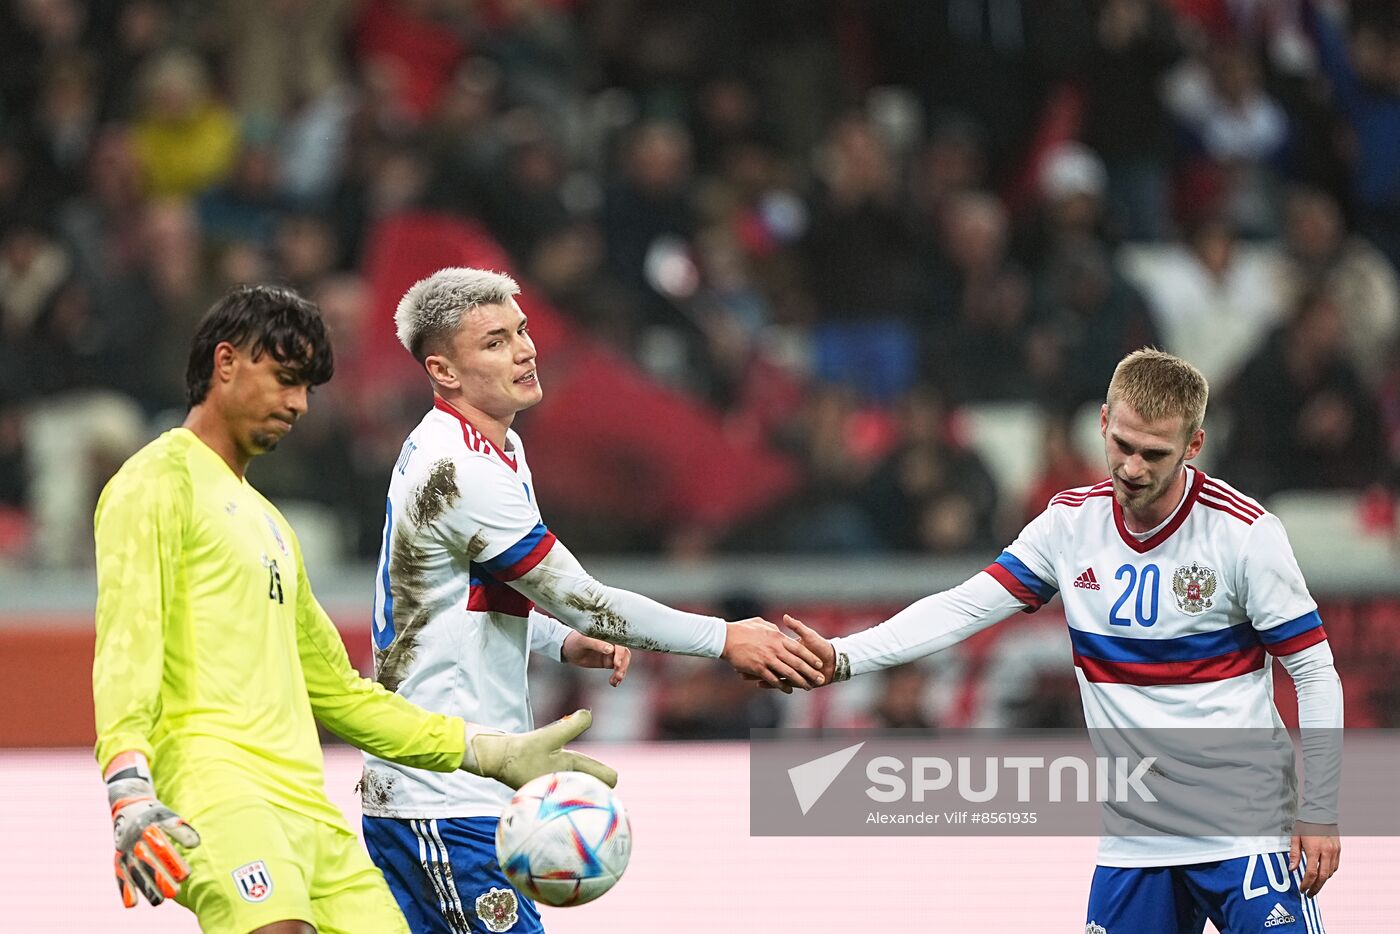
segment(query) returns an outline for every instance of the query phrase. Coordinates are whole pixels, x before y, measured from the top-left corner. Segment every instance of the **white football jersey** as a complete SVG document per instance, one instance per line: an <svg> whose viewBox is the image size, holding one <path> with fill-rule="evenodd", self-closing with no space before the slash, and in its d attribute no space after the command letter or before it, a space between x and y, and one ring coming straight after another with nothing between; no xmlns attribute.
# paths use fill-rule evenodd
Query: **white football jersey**
<svg viewBox="0 0 1400 934"><path fill-rule="evenodd" d="M1283 725L1273 702L1270 656L1286 656L1325 640L1324 629L1280 521L1257 503L1222 482L1188 466L1186 495L1173 516L1143 541L1127 530L1109 481L1061 493L986 570L1031 612L1061 592L1088 728L1269 728ZM1119 866L1178 865L1288 849L1289 838L1103 837L1099 864Z"/></svg>
<svg viewBox="0 0 1400 934"><path fill-rule="evenodd" d="M508 430L506 450L499 449L441 399L408 436L391 476L382 549L377 573L373 625L377 681L427 710L458 716L482 726L515 733L533 729L526 667L532 643L531 627L553 621L531 614L532 602L507 585L539 564L555 542L536 506L531 476L519 436ZM504 784L463 771L440 773L401 766L367 754L362 793L364 814L402 818L498 816L512 794Z"/></svg>

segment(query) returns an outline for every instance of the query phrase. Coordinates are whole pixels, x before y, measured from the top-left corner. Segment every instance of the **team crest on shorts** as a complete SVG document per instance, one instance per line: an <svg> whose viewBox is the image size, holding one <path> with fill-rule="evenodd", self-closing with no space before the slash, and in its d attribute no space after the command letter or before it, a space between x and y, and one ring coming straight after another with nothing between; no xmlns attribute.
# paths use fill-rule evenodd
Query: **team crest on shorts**
<svg viewBox="0 0 1400 934"><path fill-rule="evenodd" d="M270 874L263 860L257 860L234 870L232 876L242 898L248 902L257 903L264 901L270 896L273 886Z"/></svg>
<svg viewBox="0 0 1400 934"><path fill-rule="evenodd" d="M1107 934L1106 928L1092 921L1086 925L1085 934Z"/></svg>
<svg viewBox="0 0 1400 934"><path fill-rule="evenodd" d="M475 912L490 932L504 932L514 926L518 919L518 902L516 894L513 890L492 887L488 892L478 896L475 902Z"/></svg>
<svg viewBox="0 0 1400 934"><path fill-rule="evenodd" d="M1191 615L1198 615L1214 606L1212 598L1217 588L1217 579L1215 571L1196 562L1177 568L1173 577L1172 588L1177 604L1182 611Z"/></svg>

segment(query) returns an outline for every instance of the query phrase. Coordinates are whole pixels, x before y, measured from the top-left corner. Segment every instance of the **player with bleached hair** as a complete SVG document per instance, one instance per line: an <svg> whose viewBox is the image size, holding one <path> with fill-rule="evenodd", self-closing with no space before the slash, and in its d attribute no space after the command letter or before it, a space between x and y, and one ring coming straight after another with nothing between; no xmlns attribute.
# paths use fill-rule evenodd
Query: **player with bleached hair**
<svg viewBox="0 0 1400 934"><path fill-rule="evenodd" d="M332 349L318 309L289 288L245 285L216 301L194 335L187 371L188 417L130 458L104 488L95 516L98 592L93 680L97 743L113 820L116 880L125 907L136 907L138 892L154 906L171 897L195 913L203 931L225 934L295 934L406 931L405 921L381 875L325 792L317 722L356 746L389 761L445 772L464 769L516 787L549 771L584 770L612 784L617 773L592 759L559 748L589 725L586 711L519 737L420 708L356 673L335 627L312 593L297 537L281 513L244 476L251 459L271 452L308 410L310 390L333 376Z"/></svg>
<svg viewBox="0 0 1400 934"><path fill-rule="evenodd" d="M830 642L789 616L788 621L820 657L828 681L841 681L941 651L1020 610L1033 611L1061 593L1087 725L1101 737L1112 731L1229 727L1270 736L1283 724L1273 702L1271 656L1280 660L1296 685L1307 788L1291 836L1104 835L1089 897L1086 931L1096 934L1200 934L1208 917L1219 931L1323 930L1314 897L1338 868L1337 797L1341 763L1329 738L1343 725L1343 693L1323 627L1279 519L1247 496L1189 464L1202 450L1208 385L1198 370L1177 356L1144 348L1118 363L1100 413L1109 477L1096 485L1061 492L990 566L956 588L924 598L877 626ZM1248 812L1251 787L1224 788ZM1291 746L1281 764L1277 771L1292 769ZM1278 786L1292 792L1291 771Z"/></svg>
<svg viewBox="0 0 1400 934"><path fill-rule="evenodd" d="M508 731L529 730L532 722L526 674L530 651L582 666L612 668L614 685L625 675L629 647L724 659L739 672L785 689L821 684L816 655L763 619L732 622L681 611L597 581L543 523L521 438L511 428L516 415L543 398L536 351L513 278L488 270L448 267L417 283L405 293L395 312L399 340L426 370L434 406L407 438L390 478L373 622L377 680L414 703ZM493 846L497 819L510 797L505 785L487 778L433 773L368 755L362 788L365 838L372 857L384 871L415 932L540 931L539 911L512 888L496 863Z"/></svg>

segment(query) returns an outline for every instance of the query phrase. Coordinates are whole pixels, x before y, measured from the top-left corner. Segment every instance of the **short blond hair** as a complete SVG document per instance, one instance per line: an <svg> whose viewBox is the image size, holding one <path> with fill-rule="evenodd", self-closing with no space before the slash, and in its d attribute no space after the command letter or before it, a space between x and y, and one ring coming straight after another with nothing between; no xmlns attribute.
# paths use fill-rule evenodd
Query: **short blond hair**
<svg viewBox="0 0 1400 934"><path fill-rule="evenodd" d="M395 312L396 331L399 340L421 364L432 349L457 331L466 312L483 305L505 305L520 293L519 285L508 275L490 270L461 267L443 268L413 285L400 300Z"/></svg>
<svg viewBox="0 0 1400 934"><path fill-rule="evenodd" d="M1117 364L1108 388L1107 403L1110 409L1119 401L1127 405L1149 423L1178 415L1185 420L1188 438L1201 427L1205 416L1209 392L1208 382L1200 371L1184 359L1153 348L1143 348L1130 353Z"/></svg>

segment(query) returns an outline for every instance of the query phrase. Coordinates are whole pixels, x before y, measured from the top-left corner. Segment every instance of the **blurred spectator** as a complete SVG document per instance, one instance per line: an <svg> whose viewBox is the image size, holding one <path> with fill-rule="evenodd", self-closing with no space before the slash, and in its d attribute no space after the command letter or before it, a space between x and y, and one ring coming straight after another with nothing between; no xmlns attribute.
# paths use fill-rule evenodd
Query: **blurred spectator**
<svg viewBox="0 0 1400 934"><path fill-rule="evenodd" d="M563 195L567 167L563 153L542 122L543 115L518 111L507 118L506 148L492 175L492 183L482 191L482 218L499 238L501 245L520 261L528 258L541 239L566 226L572 220Z"/></svg>
<svg viewBox="0 0 1400 934"><path fill-rule="evenodd" d="M274 129L282 120L341 85L346 78L343 57L345 24L355 4L352 0L233 0L224 4L229 50L228 68L234 104L247 122L260 131Z"/></svg>
<svg viewBox="0 0 1400 934"><path fill-rule="evenodd" d="M883 550L884 533L856 503L856 496L875 468L882 440L872 443L872 419L860 410L855 393L840 385L818 385L803 401L803 406L787 429L787 442L800 460L805 477L800 502L792 505L780 520L768 524L774 540L768 547L785 551L819 553Z"/></svg>
<svg viewBox="0 0 1400 934"><path fill-rule="evenodd" d="M881 671L880 690L869 716L871 729L933 729L938 726L928 708L926 697L929 675L918 663L910 663Z"/></svg>
<svg viewBox="0 0 1400 934"><path fill-rule="evenodd" d="M279 278L305 294L313 294L326 276L340 266L340 250L334 229L322 218L313 214L300 213L287 216L277 226L274 246L275 266Z"/></svg>
<svg viewBox="0 0 1400 934"><path fill-rule="evenodd" d="M88 155L98 129L101 108L96 88L97 72L94 60L85 53L75 50L51 61L46 68L33 121L36 145L33 150L41 174L47 178L40 182L53 198L66 198L77 194L81 187Z"/></svg>
<svg viewBox="0 0 1400 934"><path fill-rule="evenodd" d="M1070 417L1060 413L1050 413L1045 417L1042 440L1041 472L1032 484L1026 497L1021 515L1023 525L1042 513L1053 496L1062 491L1096 483L1103 478L1105 472L1102 463L1092 462L1084 458L1075 445L1071 433Z"/></svg>
<svg viewBox="0 0 1400 934"><path fill-rule="evenodd" d="M1039 199L1033 229L1019 250L1037 272L1043 272L1045 266L1062 245L1090 239L1109 241L1105 218L1108 177L1104 163L1093 150L1079 142L1068 141L1055 146L1046 154L1038 176Z"/></svg>
<svg viewBox="0 0 1400 934"><path fill-rule="evenodd" d="M234 114L212 96L206 66L192 51L176 49L159 54L144 67L141 79L143 96L141 110L133 124L134 144L148 194L158 197L180 197L199 194L227 177L235 162L239 132Z"/></svg>
<svg viewBox="0 0 1400 934"><path fill-rule="evenodd" d="M952 439L943 397L927 388L917 388L903 396L899 406L899 443L874 472L860 497L870 521L885 549L942 554L957 554L993 547L997 538L994 527L998 493L991 474L974 451Z"/></svg>
<svg viewBox="0 0 1400 934"><path fill-rule="evenodd" d="M1191 60L1178 67L1169 80L1167 103L1199 149L1203 159L1192 166L1191 178L1179 192L1179 212L1188 224L1199 220L1202 213L1222 212L1239 229L1251 235L1269 235L1279 229L1274 195L1277 181L1273 161L1280 156L1288 135L1288 118L1279 105L1264 89L1252 48L1222 41L1209 48L1204 61Z"/></svg>
<svg viewBox="0 0 1400 934"><path fill-rule="evenodd" d="M943 222L943 212L954 196L965 191L986 189L987 169L982 128L969 119L957 114L941 115L931 128L928 143L914 161L911 193L936 235Z"/></svg>
<svg viewBox="0 0 1400 934"><path fill-rule="evenodd" d="M276 155L269 147L247 143L238 156L231 176L227 182L204 193L197 201L200 221L210 242L217 245L232 241L248 241L264 246L270 245L280 217L287 207L281 192Z"/></svg>
<svg viewBox="0 0 1400 934"><path fill-rule="evenodd" d="M1349 359L1369 385L1375 385L1386 363L1388 349L1400 332L1400 288L1394 268L1374 246L1359 235L1348 233L1339 207L1331 196L1317 189L1300 188L1290 193L1286 205L1284 282L1280 283L1290 304L1315 285L1323 285L1342 311L1344 340Z"/></svg>
<svg viewBox="0 0 1400 934"><path fill-rule="evenodd" d="M1107 198L1117 234L1127 240L1159 240L1168 233L1168 189L1173 140L1171 123L1161 98L1161 80L1181 54L1174 23L1164 6L1152 0L1108 0L1099 5L1092 49L1085 63L1084 140L1103 158L1107 171Z"/></svg>
<svg viewBox="0 0 1400 934"><path fill-rule="evenodd" d="M1362 488L1380 479L1382 444L1376 404L1357 371L1346 357L1342 310L1325 290L1315 289L1301 297L1288 322L1271 337L1261 351L1248 363L1227 397L1233 419L1222 471L1250 493L1264 499L1278 490Z"/></svg>
<svg viewBox="0 0 1400 934"><path fill-rule="evenodd" d="M995 196L967 191L952 198L945 211L941 249L949 265L940 279L935 306L939 314L927 323L924 335L928 379L934 380L959 402L1029 397L1033 389L1025 367L1025 340L1030 317L1031 287L1026 274L1008 257L1008 219L1005 210Z"/></svg>
<svg viewBox="0 0 1400 934"><path fill-rule="evenodd" d="M607 260L613 272L626 283L651 296L651 317L664 322L671 317L669 298L693 295L695 283L671 278L665 266L670 254L680 251L697 228L692 201L694 183L690 138L685 128L673 123L653 122L638 127L624 142L619 175L607 191L602 217Z"/></svg>
<svg viewBox="0 0 1400 934"><path fill-rule="evenodd" d="M1329 82L1333 101L1349 125L1354 138L1352 193L1360 218L1360 229L1386 254L1393 266L1400 265L1400 147L1395 144L1400 138L1400 25L1394 20L1357 18L1349 43L1340 20L1343 5L1302 0L1304 16L1314 35L1320 64Z"/></svg>
<svg viewBox="0 0 1400 934"><path fill-rule="evenodd" d="M501 66L509 104L538 108L553 117L563 116L580 81L584 55L580 36L573 26L570 4L546 0L510 0L506 2L482 4L478 14L483 20L483 51Z"/></svg>
<svg viewBox="0 0 1400 934"><path fill-rule="evenodd" d="M898 168L891 153L869 123L859 116L847 116L835 125L821 151L817 167L822 180L804 249L819 321L814 330L815 373L819 379L844 382L873 399L888 401L912 384L915 377L917 337L912 325L930 308L930 273L914 218L901 196Z"/></svg>
<svg viewBox="0 0 1400 934"><path fill-rule="evenodd" d="M119 278L133 269L140 252L140 232L144 201L141 173L132 138L119 124L103 131L96 139L88 159L85 191L60 207L58 224L64 236L73 247L78 264L86 278L95 285Z"/></svg>
<svg viewBox="0 0 1400 934"><path fill-rule="evenodd" d="M1141 295L1114 269L1104 247L1090 239L1063 245L1051 259L1039 286L1040 306L1029 342L1028 362L1040 391L1070 412L1087 401L1100 399L1118 361L1129 352L1140 347L1158 345L1159 336Z"/></svg>
<svg viewBox="0 0 1400 934"><path fill-rule="evenodd" d="M480 215L484 211L508 144L499 112L502 80L500 68L486 59L474 58L464 63L447 87L439 104L424 132L424 142L433 167L432 200L441 208L468 216Z"/></svg>
<svg viewBox="0 0 1400 934"><path fill-rule="evenodd" d="M27 500L33 516L35 558L47 565L75 566L89 553L90 519L99 486L143 441L144 425L140 409L131 399L107 387L125 383L145 335L137 322L103 318L92 297L74 280L72 256L38 224L15 219L0 232L0 364L6 370L0 390L0 421L14 427L16 415L24 437L18 446L12 434L1 459L13 466L18 447L26 458Z"/></svg>
<svg viewBox="0 0 1400 934"><path fill-rule="evenodd" d="M465 47L463 40L434 16L438 5L428 0L368 0L361 5L352 27L355 51L364 79L376 88L395 119L411 126L417 126L433 112L464 57Z"/></svg>
<svg viewBox="0 0 1400 934"><path fill-rule="evenodd" d="M1204 219L1191 227L1186 242L1124 247L1119 256L1125 276L1143 291L1164 342L1162 348L1190 360L1214 387L1224 388L1245 362L1254 355L1281 318L1287 302L1283 286L1287 268L1272 251L1240 240L1229 220L1217 217Z"/></svg>

